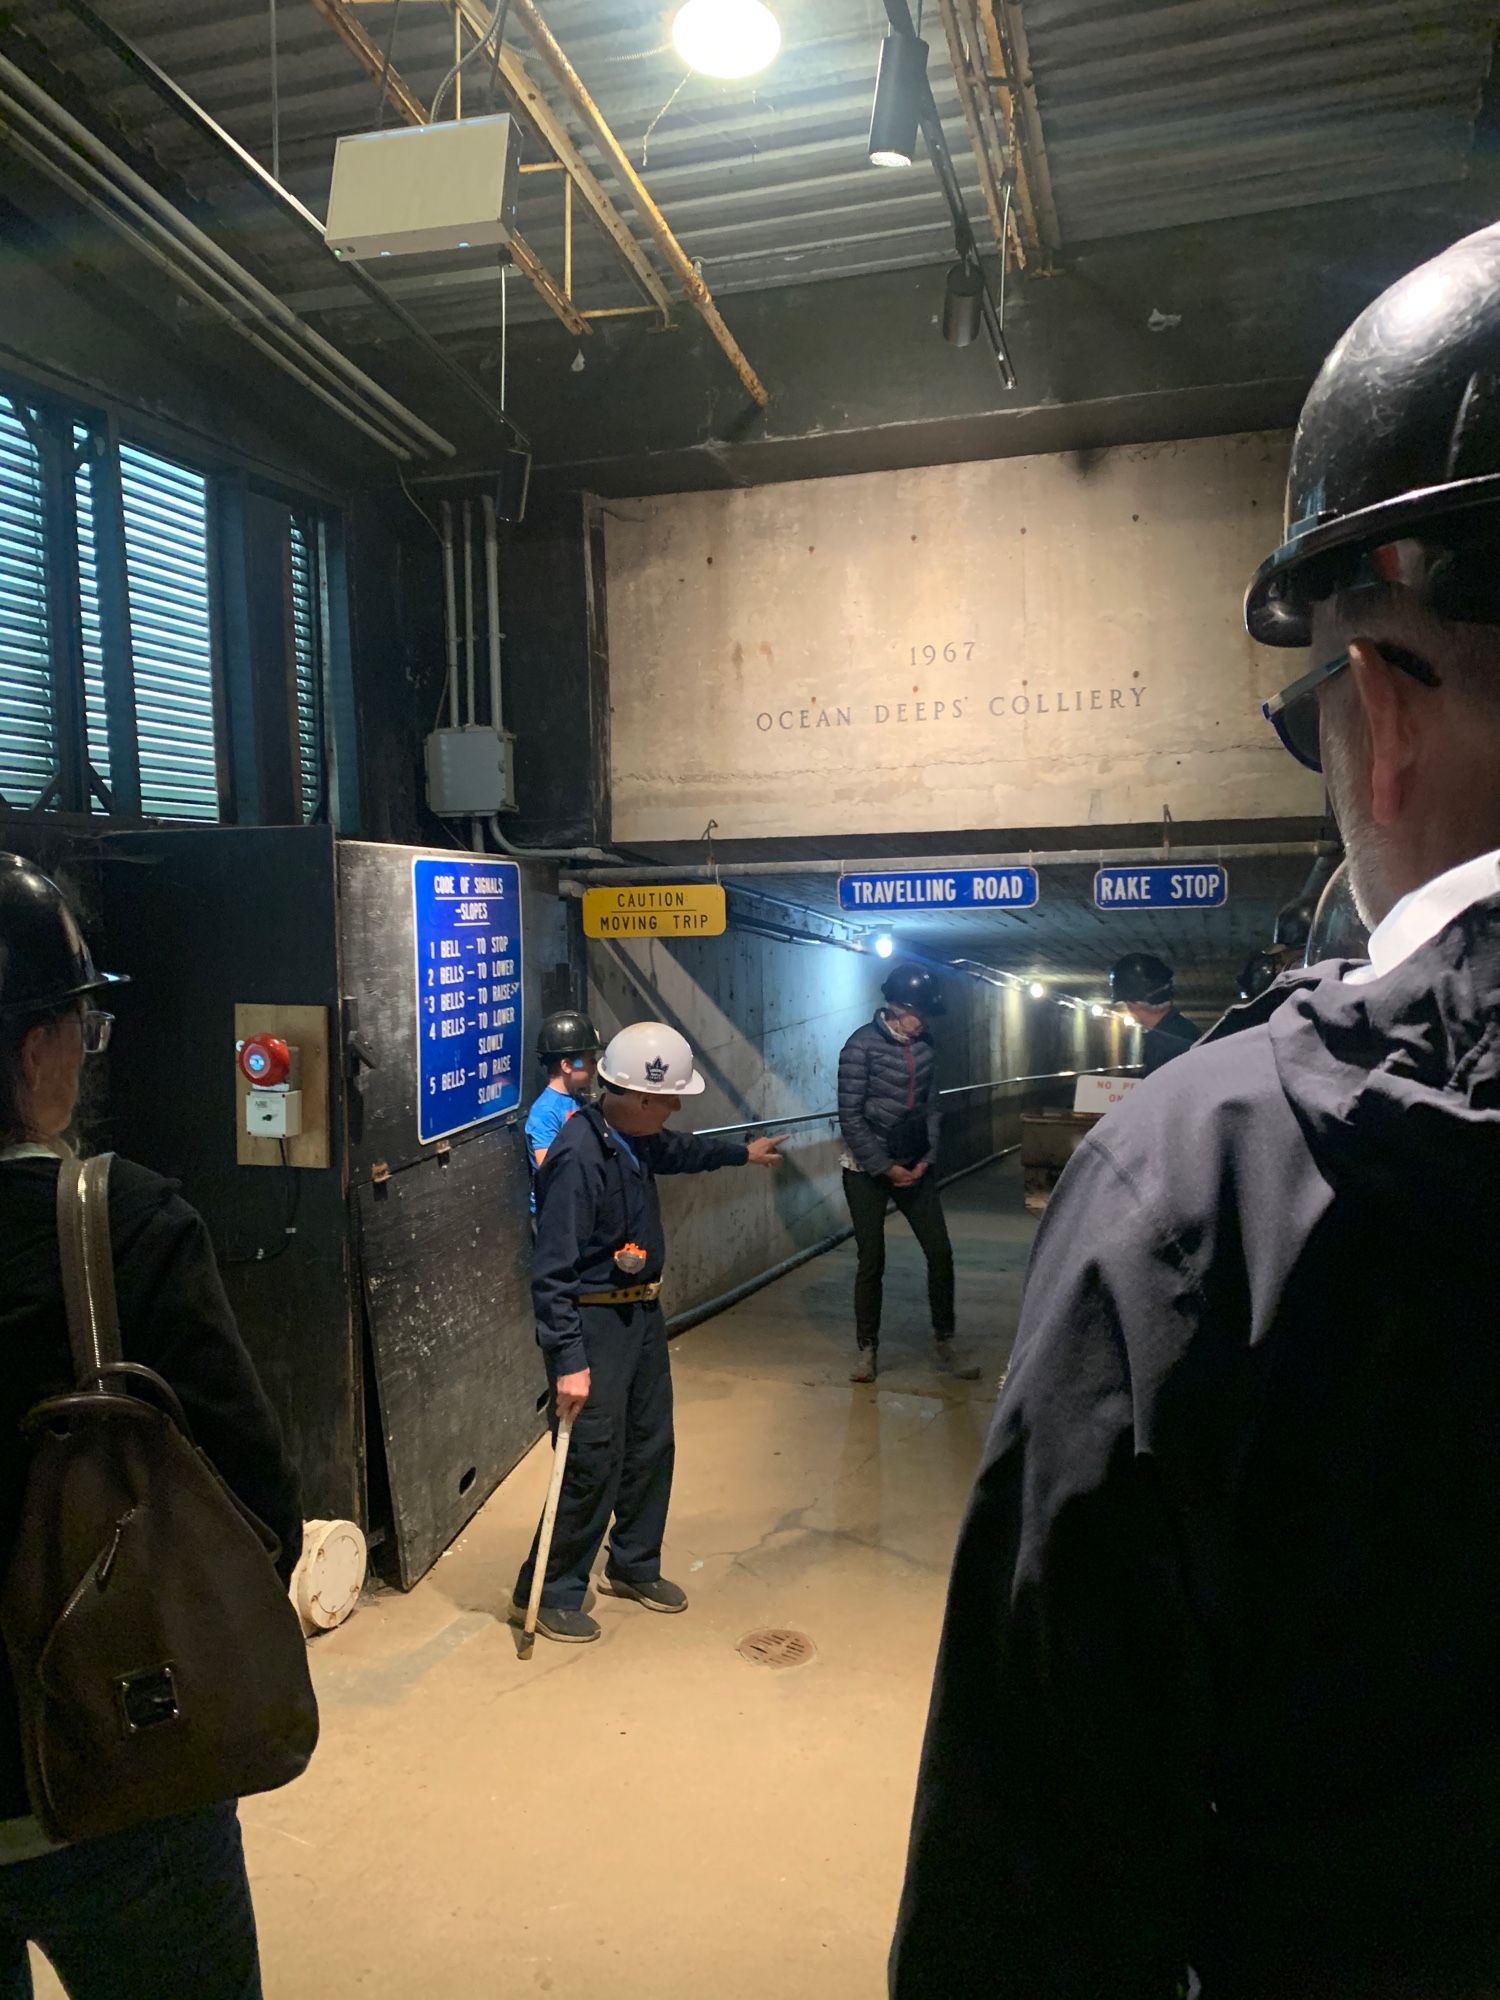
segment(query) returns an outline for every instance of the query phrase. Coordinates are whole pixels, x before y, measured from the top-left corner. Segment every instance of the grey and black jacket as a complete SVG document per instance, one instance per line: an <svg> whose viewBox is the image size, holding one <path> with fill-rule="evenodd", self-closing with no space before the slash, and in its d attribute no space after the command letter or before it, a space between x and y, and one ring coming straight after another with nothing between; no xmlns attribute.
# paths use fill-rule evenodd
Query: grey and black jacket
<svg viewBox="0 0 1500 2000"><path fill-rule="evenodd" d="M927 1031L908 1043L899 1041L884 1024L882 1010L850 1036L839 1055L838 1108L843 1139L858 1170L869 1175L883 1175L893 1163L911 1167L936 1154L939 1122L936 1050Z"/></svg>
<svg viewBox="0 0 1500 2000"><path fill-rule="evenodd" d="M1475 904L1397 969L1361 985L1333 965L1270 988L1099 1122L1074 1155L1045 1213L1027 1279L1015 1350L956 1556L892 1974L894 2000L1170 2000L1192 1965L1206 2000L1468 2000L1500 1990L1500 1474L1500 896Z"/></svg>

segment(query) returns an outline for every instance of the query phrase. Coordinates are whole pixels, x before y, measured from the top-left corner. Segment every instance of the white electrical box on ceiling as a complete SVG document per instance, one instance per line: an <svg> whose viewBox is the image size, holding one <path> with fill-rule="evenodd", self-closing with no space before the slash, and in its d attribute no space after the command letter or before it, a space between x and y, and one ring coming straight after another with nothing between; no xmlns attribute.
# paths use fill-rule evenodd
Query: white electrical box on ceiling
<svg viewBox="0 0 1500 2000"><path fill-rule="evenodd" d="M426 741L426 771L429 810L441 818L468 818L515 810L513 771L513 737L486 724L432 731Z"/></svg>
<svg viewBox="0 0 1500 2000"><path fill-rule="evenodd" d="M328 246L339 256L362 262L390 256L477 249L507 244L514 232L522 134L509 113L491 116L346 136L337 141L325 236Z"/></svg>

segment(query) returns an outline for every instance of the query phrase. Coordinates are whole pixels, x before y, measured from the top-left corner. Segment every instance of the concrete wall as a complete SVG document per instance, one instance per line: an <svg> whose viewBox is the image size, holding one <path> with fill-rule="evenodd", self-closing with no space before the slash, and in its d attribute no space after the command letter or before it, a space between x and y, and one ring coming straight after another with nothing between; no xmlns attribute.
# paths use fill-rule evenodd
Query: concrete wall
<svg viewBox="0 0 1500 2000"><path fill-rule="evenodd" d="M1164 805L1183 823L1317 814L1322 790L1278 749L1258 712L1261 697L1297 669L1297 658L1270 660L1244 633L1240 611L1247 578L1277 538L1288 440L1278 432L638 500L606 513L614 838L624 841L695 840L712 817L720 839L1159 824Z"/></svg>
<svg viewBox="0 0 1500 2000"><path fill-rule="evenodd" d="M675 1124L687 1129L833 1109L839 1047L879 1002L880 962L840 947L783 942L735 928L717 940L587 945L589 1009L604 1038L633 1019L658 1018L677 1026L692 1040L708 1090L685 1106ZM680 1314L755 1276L847 1225L839 1168L842 1143L832 1122L792 1128L783 1169L731 1171L662 1182L669 1247L665 1307ZM946 980L949 1009L938 1036L943 1087L1134 1059L1118 1027L1078 1012L956 974ZM1070 1083L975 1093L946 1100L939 1171L951 1172L1018 1140L1021 1109L1071 1099Z"/></svg>

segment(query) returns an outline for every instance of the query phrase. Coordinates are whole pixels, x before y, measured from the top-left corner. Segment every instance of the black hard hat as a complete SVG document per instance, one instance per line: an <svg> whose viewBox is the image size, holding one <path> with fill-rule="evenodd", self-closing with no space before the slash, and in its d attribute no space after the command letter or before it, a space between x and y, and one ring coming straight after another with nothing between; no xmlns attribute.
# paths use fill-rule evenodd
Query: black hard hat
<svg viewBox="0 0 1500 2000"><path fill-rule="evenodd" d="M77 922L61 890L31 862L13 853L0 853L0 1017L45 1011L121 981L118 975L102 974L96 969Z"/></svg>
<svg viewBox="0 0 1500 2000"><path fill-rule="evenodd" d="M1368 961L1369 930L1358 910L1346 861L1335 870L1322 894L1307 942L1304 964L1313 966L1331 959Z"/></svg>
<svg viewBox="0 0 1500 2000"><path fill-rule="evenodd" d="M1324 890L1342 859L1342 851L1334 846L1316 855L1304 883L1295 896L1282 906L1275 919L1273 942L1276 947L1301 952L1305 948L1317 908Z"/></svg>
<svg viewBox="0 0 1500 2000"><path fill-rule="evenodd" d="M1367 582L1411 582L1443 616L1479 622L1500 622L1500 564L1493 553L1500 536L1500 224L1465 238L1391 287L1358 318L1329 355L1303 407L1292 450L1283 545L1259 568L1247 595L1245 617L1250 634L1267 645L1308 645L1311 608L1334 593ZM1438 556L1408 575L1393 544L1418 542Z"/></svg>
<svg viewBox="0 0 1500 2000"><path fill-rule="evenodd" d="M1133 1002L1154 1005L1164 1004L1171 999L1175 974L1172 968L1153 955L1146 953L1132 953L1119 960L1110 970L1110 990L1112 1002L1116 1004Z"/></svg>
<svg viewBox="0 0 1500 2000"><path fill-rule="evenodd" d="M1241 1002L1248 1002L1257 998L1273 984L1283 970L1283 959L1279 952L1265 951L1254 955L1239 975L1238 992Z"/></svg>
<svg viewBox="0 0 1500 2000"><path fill-rule="evenodd" d="M924 1016L939 1016L945 1012L945 1002L940 983L933 973L915 963L901 963L894 967L884 981L881 990L887 1002L894 1006L906 1007Z"/></svg>
<svg viewBox="0 0 1500 2000"><path fill-rule="evenodd" d="M539 1061L546 1062L566 1057L598 1053L601 1047L600 1037L589 1018L579 1010L567 1009L552 1013L544 1019L538 1032L536 1052Z"/></svg>

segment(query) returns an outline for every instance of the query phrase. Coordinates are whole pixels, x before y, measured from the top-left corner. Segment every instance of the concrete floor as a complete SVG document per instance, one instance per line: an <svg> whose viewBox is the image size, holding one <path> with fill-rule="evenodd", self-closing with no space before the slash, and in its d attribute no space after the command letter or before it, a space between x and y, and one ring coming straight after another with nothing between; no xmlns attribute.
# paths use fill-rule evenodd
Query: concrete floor
<svg viewBox="0 0 1500 2000"><path fill-rule="evenodd" d="M552 1995L554 2000L874 1999L882 1985L951 1545L1008 1350L1032 1225L1022 1214L1015 1161L956 1183L947 1199L959 1270L960 1332L985 1371L979 1384L943 1382L928 1368L922 1262L904 1223L891 1217L883 1375L876 1390L847 1383L853 1245L819 1259L673 1344L680 1450L664 1571L691 1591L691 1611L671 1620L608 1597L598 1601L603 1641L581 1649L539 1643L526 1665L500 1616L546 1489L550 1452L537 1448L414 1593L379 1595L312 1649L325 1735L307 1778L243 1811L270 2000ZM818 1649L811 1665L773 1671L738 1656L739 1640L764 1626L801 1630Z"/></svg>

